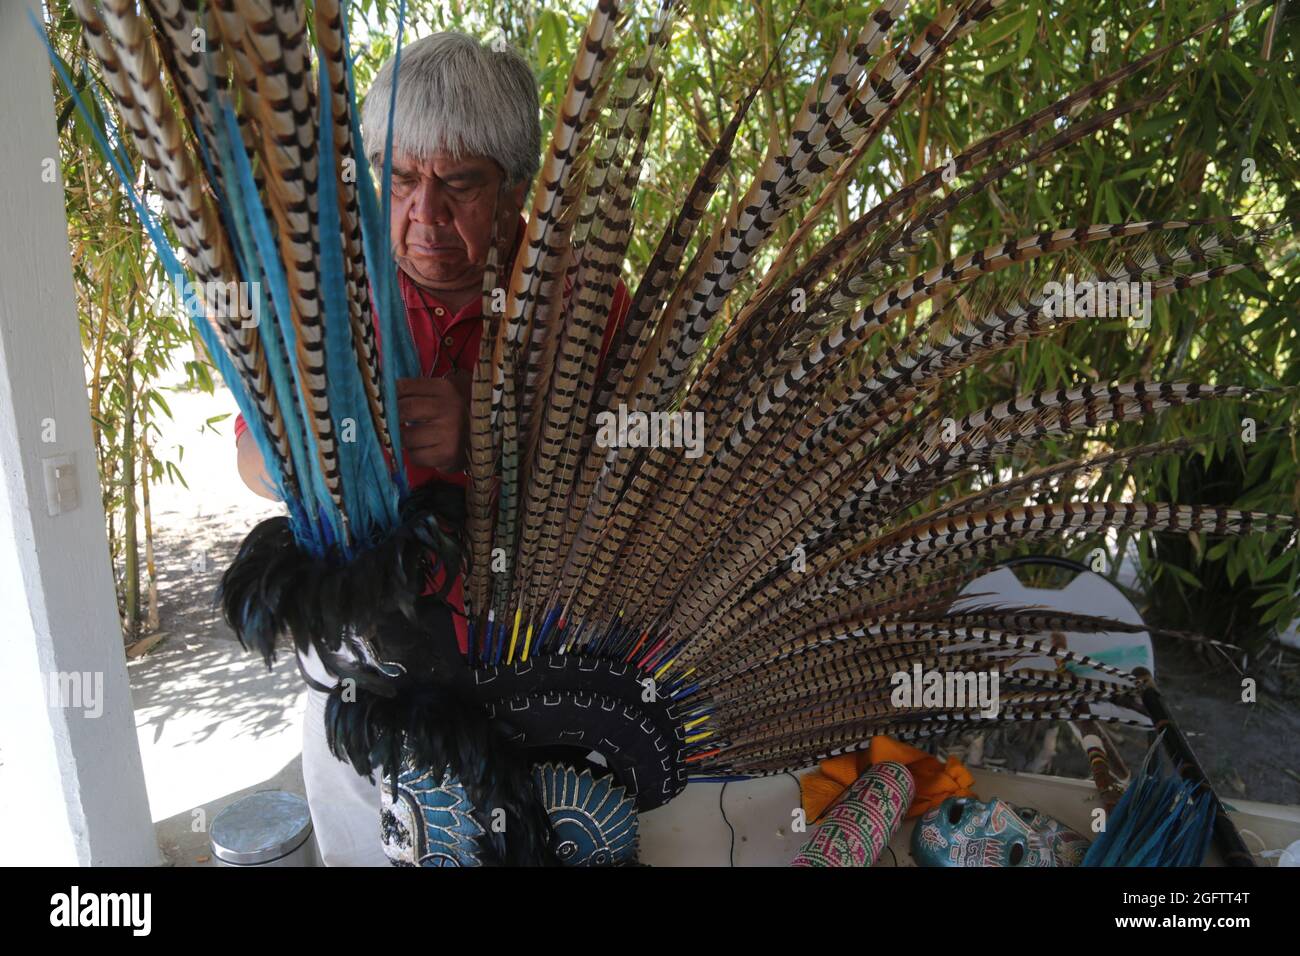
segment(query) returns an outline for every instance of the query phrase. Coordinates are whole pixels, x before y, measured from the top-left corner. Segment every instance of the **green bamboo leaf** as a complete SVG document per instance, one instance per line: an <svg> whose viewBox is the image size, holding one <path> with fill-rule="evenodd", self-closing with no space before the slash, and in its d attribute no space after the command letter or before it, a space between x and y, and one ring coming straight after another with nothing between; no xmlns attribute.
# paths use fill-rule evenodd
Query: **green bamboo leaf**
<svg viewBox="0 0 1300 956"><path fill-rule="evenodd" d="M1254 608L1263 607L1272 604L1290 597L1289 591L1282 589L1276 590L1268 591L1251 605Z"/></svg>
<svg viewBox="0 0 1300 956"><path fill-rule="evenodd" d="M1032 11L1027 8L1006 15L996 19L983 31L976 35L976 41L981 50L997 45L1012 35L1018 33L1027 23L1032 31L1033 24Z"/></svg>
<svg viewBox="0 0 1300 956"><path fill-rule="evenodd" d="M1288 551L1279 556L1268 564L1261 573L1260 577L1265 579L1274 577L1281 572L1284 568L1296 566L1296 553L1292 551Z"/></svg>
<svg viewBox="0 0 1300 956"><path fill-rule="evenodd" d="M166 414L168 418L173 417L170 409L160 392L156 390L149 390L146 394L146 399L153 404L157 406Z"/></svg>

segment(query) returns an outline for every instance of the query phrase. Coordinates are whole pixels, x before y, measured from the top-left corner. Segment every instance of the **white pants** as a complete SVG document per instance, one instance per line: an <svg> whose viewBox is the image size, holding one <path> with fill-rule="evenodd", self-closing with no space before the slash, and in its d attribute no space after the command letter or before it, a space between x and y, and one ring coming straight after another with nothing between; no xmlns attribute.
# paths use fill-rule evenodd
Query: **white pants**
<svg viewBox="0 0 1300 956"><path fill-rule="evenodd" d="M324 732L324 709L327 695L309 687L304 719L302 770L316 842L323 863L327 866L390 866L381 844L380 793L378 785L357 774L349 763L337 759L330 753Z"/></svg>

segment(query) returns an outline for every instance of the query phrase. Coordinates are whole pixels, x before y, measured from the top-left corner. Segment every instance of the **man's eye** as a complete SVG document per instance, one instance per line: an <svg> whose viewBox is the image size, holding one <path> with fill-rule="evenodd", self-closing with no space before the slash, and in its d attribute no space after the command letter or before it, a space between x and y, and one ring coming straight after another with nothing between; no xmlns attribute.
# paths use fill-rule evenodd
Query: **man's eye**
<svg viewBox="0 0 1300 956"><path fill-rule="evenodd" d="M449 190L454 193L459 194L465 194L477 188L477 183L462 181L456 181L447 184Z"/></svg>

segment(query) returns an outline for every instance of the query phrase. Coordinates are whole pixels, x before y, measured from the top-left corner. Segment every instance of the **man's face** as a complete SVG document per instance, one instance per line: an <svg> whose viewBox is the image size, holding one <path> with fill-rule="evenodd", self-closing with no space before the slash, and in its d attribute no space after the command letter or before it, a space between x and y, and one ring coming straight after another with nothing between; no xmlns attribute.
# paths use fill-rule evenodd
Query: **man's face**
<svg viewBox="0 0 1300 956"><path fill-rule="evenodd" d="M454 160L446 154L437 154L422 164L406 154L394 153L392 176L392 243L397 263L416 283L432 291L447 293L480 287L491 238L493 219L497 219L499 240L504 244L512 238L528 184L524 183L502 190L504 176L501 167L489 157L473 156Z"/></svg>

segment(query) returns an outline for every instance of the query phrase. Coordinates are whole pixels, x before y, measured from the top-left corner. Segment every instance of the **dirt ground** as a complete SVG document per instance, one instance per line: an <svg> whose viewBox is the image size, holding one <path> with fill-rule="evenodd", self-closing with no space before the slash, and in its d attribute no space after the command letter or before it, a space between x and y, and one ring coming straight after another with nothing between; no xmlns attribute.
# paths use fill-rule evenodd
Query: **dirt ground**
<svg viewBox="0 0 1300 956"><path fill-rule="evenodd" d="M1283 804L1300 804L1300 702L1270 693L1261 679L1255 704L1242 702L1241 678L1225 667L1213 671L1182 647L1157 644L1157 681L1174 717L1222 799L1230 802L1232 797ZM1294 668L1296 657L1292 652L1288 661ZM1266 661L1260 669L1276 666Z"/></svg>
<svg viewBox="0 0 1300 956"><path fill-rule="evenodd" d="M212 602L221 576L247 532L259 521L280 512L276 504L254 496L239 481L235 463L232 418L215 425L216 431L199 432L206 419L233 410L230 398L179 392L166 395L175 419L165 424L159 454L177 462L190 488L163 483L151 490L159 605L159 644L127 666L153 820L164 856L173 866L211 865L208 829L214 817L232 801L256 790L277 789L303 794L299 757L305 689L291 656L284 656L272 670L241 648Z"/></svg>

